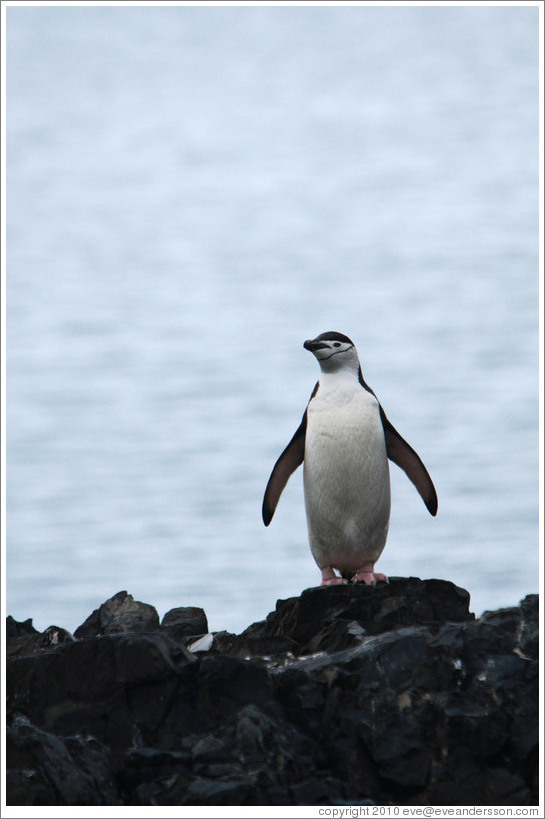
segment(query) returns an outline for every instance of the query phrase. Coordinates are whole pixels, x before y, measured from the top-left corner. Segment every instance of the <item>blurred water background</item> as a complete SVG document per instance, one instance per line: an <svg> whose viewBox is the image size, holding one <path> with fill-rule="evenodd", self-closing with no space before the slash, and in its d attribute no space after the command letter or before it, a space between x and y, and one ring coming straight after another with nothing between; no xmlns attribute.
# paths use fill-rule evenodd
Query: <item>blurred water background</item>
<svg viewBox="0 0 545 819"><path fill-rule="evenodd" d="M274 608L276 599L297 594L320 579L307 544L301 469L292 477L268 530L261 522L261 501L272 465L298 425L319 371L316 362L302 347L303 340L330 328L350 335L357 344L365 375L393 424L421 455L437 486L440 513L433 520L405 475L392 464L393 504L389 541L377 569L390 575L447 578L471 591L473 611L511 605L538 588L538 9L530 7L8 7L7 11L7 612L42 629L53 623L74 630L97 605L122 588L164 613L173 606L204 606L211 629L239 631Z"/></svg>

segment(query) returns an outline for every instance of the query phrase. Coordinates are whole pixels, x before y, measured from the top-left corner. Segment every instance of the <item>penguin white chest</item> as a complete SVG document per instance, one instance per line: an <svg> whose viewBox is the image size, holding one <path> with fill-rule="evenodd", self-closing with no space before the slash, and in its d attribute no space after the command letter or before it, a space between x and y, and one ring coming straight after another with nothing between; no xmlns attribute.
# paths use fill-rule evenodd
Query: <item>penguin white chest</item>
<svg viewBox="0 0 545 819"><path fill-rule="evenodd" d="M329 566L350 571L355 570L368 561L376 561L385 546L390 514L390 486L388 460L378 401L373 395L352 380L336 379L322 379L318 392L308 408L304 461L304 484L306 513L311 550L319 567Z"/></svg>

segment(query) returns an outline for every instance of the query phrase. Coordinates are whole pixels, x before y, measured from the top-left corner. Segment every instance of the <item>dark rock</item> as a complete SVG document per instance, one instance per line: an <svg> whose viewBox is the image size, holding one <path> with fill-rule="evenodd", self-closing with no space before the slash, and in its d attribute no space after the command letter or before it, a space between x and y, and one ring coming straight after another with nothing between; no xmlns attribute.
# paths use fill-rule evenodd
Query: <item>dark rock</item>
<svg viewBox="0 0 545 819"><path fill-rule="evenodd" d="M143 744L154 738L178 686L180 667L193 664L196 660L186 649L160 633L151 634L125 633L61 644L55 651L15 660L11 663L7 687L9 708L24 714L39 727L54 734L66 735L83 733L92 735L111 748L115 768L128 746Z"/></svg>
<svg viewBox="0 0 545 819"><path fill-rule="evenodd" d="M216 655L204 655L198 664L199 706L213 724L217 724L237 713L247 702L259 705L268 703L272 696L272 682L266 668L262 665L235 657Z"/></svg>
<svg viewBox="0 0 545 819"><path fill-rule="evenodd" d="M198 777L193 780L186 791L184 801L179 804L192 805L235 805L239 806L250 805L261 805L265 804L260 797L261 792L255 776L249 775L242 780Z"/></svg>
<svg viewBox="0 0 545 819"><path fill-rule="evenodd" d="M18 715L7 729L7 754L10 760L10 770L8 775L9 805L116 805L121 804L111 773L109 749L91 737L57 737L34 726L25 717Z"/></svg>
<svg viewBox="0 0 545 819"><path fill-rule="evenodd" d="M326 776L303 780L290 787L289 790L292 800L292 804L301 806L306 805L330 805L347 804L347 789L345 784L342 780ZM348 793L356 793L355 789L348 788ZM350 804L354 804L351 799Z"/></svg>
<svg viewBox="0 0 545 819"><path fill-rule="evenodd" d="M23 622L18 622L11 616L7 616L6 621L6 639L9 644L22 637L26 637L29 635L36 635L40 633L33 627L32 617Z"/></svg>
<svg viewBox="0 0 545 819"><path fill-rule="evenodd" d="M524 805L538 804L538 794L532 796L525 782L521 777L509 770L501 767L480 765L465 752L455 751L449 765L438 763L428 789L428 799L430 804L441 805Z"/></svg>
<svg viewBox="0 0 545 819"><path fill-rule="evenodd" d="M177 607L166 614L160 626L155 610L122 592L104 603L73 635L55 626L39 634L28 620L20 624L8 617L7 631L8 803L22 805L523 805L538 804L538 597L530 594L517 606L486 613L477 621L469 611L469 594L445 581L394 578L374 588L356 584L306 590L299 598L278 601L274 612L239 635L216 633L210 650L192 653L186 647L209 630L203 609Z"/></svg>
<svg viewBox="0 0 545 819"><path fill-rule="evenodd" d="M9 616L6 625L6 657L13 660L18 657L31 656L46 651L54 649L63 642L74 642L74 638L67 630L54 626L50 626L42 634L32 627L32 618L23 623L19 623Z"/></svg>
<svg viewBox="0 0 545 819"><path fill-rule="evenodd" d="M161 622L161 628L165 630L172 636L177 639L198 636L208 633L208 624L205 612L202 608L194 607L179 607L168 611L164 616Z"/></svg>
<svg viewBox="0 0 545 819"><path fill-rule="evenodd" d="M191 751L170 751L151 748L128 749L125 758L125 763L119 777L121 791L129 797L125 804L146 805L160 805L179 804L181 798L180 793L185 793L191 779Z"/></svg>
<svg viewBox="0 0 545 819"><path fill-rule="evenodd" d="M465 622L475 619L469 611L469 593L447 581L391 578L389 583L380 583L375 587L358 584L351 584L311 588L304 591L299 598L278 601L276 608L266 619L249 627L238 637L230 635L217 643L214 649L244 656L260 653L271 656L288 652L295 654L308 654L318 650L333 651L352 645L357 645L366 634L374 634L414 625L426 625L433 629L443 622Z"/></svg>
<svg viewBox="0 0 545 819"><path fill-rule="evenodd" d="M120 591L92 613L87 619L74 633L75 638L82 639L107 634L111 634L123 632L150 632L159 629L159 618L155 608L150 605L135 601L133 597L125 591Z"/></svg>
<svg viewBox="0 0 545 819"><path fill-rule="evenodd" d="M533 594L525 597L521 602L520 607L524 616L521 622L521 629L518 635L518 642L517 647L522 656L527 656L533 659L538 659L539 647L539 598L537 594Z"/></svg>

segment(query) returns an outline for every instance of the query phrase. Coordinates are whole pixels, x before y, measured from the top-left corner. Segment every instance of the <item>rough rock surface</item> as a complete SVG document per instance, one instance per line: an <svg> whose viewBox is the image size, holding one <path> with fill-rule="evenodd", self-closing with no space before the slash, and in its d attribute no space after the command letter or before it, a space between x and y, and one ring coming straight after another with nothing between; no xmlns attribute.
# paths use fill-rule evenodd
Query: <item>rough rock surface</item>
<svg viewBox="0 0 545 819"><path fill-rule="evenodd" d="M393 578L373 588L360 584L307 589L297 598L278 601L275 612L238 635L221 632L208 638L205 612L192 607L172 609L160 623L156 610L121 591L98 609L73 634L54 626L39 634L29 620L19 623L7 617L7 805L538 805L538 596L529 594L519 606L486 613L477 621L469 611L469 593L446 581Z"/></svg>

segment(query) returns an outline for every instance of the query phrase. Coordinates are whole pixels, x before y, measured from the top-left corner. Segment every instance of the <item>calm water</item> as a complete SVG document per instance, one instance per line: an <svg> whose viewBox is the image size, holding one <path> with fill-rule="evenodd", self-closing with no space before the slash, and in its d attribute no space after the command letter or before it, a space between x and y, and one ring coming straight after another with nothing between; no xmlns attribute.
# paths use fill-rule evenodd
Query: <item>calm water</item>
<svg viewBox="0 0 545 819"><path fill-rule="evenodd" d="M376 391L391 421L423 457L439 493L439 515L433 520L405 475L392 465L393 507L389 541L377 568L387 574L446 578L470 589L474 611L510 605L538 588L538 10L524 7L304 7L12 7L7 10L8 151L7 382L7 612L44 628L53 623L74 629L97 605L122 588L163 612L174 606L203 605L212 629L239 630L270 612L278 598L294 595L320 579L307 544L300 469L292 478L268 530L261 523L261 499L273 463L295 430L317 377L319 365L301 346L304 339L331 328L350 335L357 344L366 380Z"/></svg>

